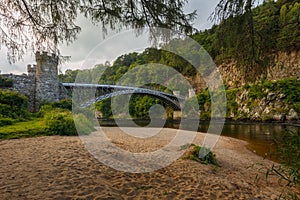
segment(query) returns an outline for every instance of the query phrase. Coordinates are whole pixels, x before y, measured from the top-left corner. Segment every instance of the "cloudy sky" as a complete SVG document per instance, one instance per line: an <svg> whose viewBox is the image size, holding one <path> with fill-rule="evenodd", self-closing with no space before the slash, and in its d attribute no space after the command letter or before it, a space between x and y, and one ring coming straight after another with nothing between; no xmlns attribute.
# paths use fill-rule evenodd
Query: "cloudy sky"
<svg viewBox="0 0 300 200"><path fill-rule="evenodd" d="M60 71L64 71L67 69L76 69L85 68L88 66L94 66L91 64L104 63L106 60L111 62L117 57L125 53L133 51L140 51L149 45L146 37L135 40L132 38L134 34L126 32L117 34L113 32L109 33L107 37L104 39L100 28L93 25L88 21L82 17L78 21L79 26L81 26L82 30L77 40L69 46L64 45L60 47L62 55L71 56L71 61L59 66ZM213 11L219 0L189 0L189 4L185 8L188 13L197 9L197 18L194 22L194 26L199 30L203 30L211 27L212 23L208 19L209 16ZM6 49L2 48L0 51L0 67L1 73L13 73L17 74L26 73L26 65L35 63L35 59L31 52L24 57L23 61L10 65L7 60L6 53ZM91 63L87 57L96 57L98 58ZM92 54L94 56L88 56Z"/></svg>

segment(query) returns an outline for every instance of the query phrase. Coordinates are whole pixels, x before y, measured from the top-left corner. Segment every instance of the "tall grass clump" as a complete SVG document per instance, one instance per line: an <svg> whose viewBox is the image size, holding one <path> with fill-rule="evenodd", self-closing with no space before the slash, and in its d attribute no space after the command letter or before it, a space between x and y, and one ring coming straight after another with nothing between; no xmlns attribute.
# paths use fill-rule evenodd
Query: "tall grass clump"
<svg viewBox="0 0 300 200"><path fill-rule="evenodd" d="M296 130L298 131L286 130L281 138L275 140L277 146L276 150L274 154L275 158L279 160L280 164L274 164L269 168L268 168L266 173L266 177L275 176L279 178L281 184L284 183L289 190L285 191L281 194L280 198L285 199L300 200L300 129Z"/></svg>

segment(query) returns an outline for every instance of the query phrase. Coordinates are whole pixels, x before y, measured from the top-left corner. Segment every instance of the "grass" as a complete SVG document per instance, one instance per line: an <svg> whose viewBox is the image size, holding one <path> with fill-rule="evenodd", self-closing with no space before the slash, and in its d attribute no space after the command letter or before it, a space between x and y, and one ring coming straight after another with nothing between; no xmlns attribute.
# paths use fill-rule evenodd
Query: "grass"
<svg viewBox="0 0 300 200"><path fill-rule="evenodd" d="M46 125L43 119L41 118L36 118L32 120L24 122L18 122L12 125L0 127L0 139L15 139L29 137L34 137L38 136L49 135L46 130Z"/></svg>

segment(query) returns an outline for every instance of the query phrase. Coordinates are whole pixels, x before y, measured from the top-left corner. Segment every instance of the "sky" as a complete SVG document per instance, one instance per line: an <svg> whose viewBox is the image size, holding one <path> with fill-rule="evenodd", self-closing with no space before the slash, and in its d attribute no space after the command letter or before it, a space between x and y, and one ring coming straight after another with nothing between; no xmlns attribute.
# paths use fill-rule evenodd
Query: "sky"
<svg viewBox="0 0 300 200"><path fill-rule="evenodd" d="M104 63L106 61L112 62L114 59L123 54L135 51L141 51L149 45L146 35L137 41L132 38L131 37L135 34L126 32L117 33L112 31L104 38L100 26L95 26L83 17L78 18L78 24L82 29L78 37L78 39L68 46L63 44L60 48L62 55L71 57L70 61L58 66L59 70L63 72L67 69L79 69L91 67L94 64ZM197 17L194 22L194 27L200 30L208 29L214 24L207 19L213 11L219 1L220 0L190 0L185 9L187 13L197 9ZM7 52L5 48L1 48L0 51L0 73L4 74L9 73L19 74L26 73L28 63L29 64L35 64L35 60L34 55L30 52L24 56L23 60L13 64L9 64L6 57ZM86 59L92 57L94 59Z"/></svg>

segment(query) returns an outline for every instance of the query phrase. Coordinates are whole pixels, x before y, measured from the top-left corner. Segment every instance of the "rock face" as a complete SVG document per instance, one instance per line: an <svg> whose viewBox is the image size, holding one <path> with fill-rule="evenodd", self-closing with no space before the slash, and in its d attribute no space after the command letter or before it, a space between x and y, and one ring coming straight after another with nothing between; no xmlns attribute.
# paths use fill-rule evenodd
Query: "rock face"
<svg viewBox="0 0 300 200"><path fill-rule="evenodd" d="M250 98L246 89L237 94L236 100L238 107L235 113L231 113L232 118L239 119L249 119L255 121L278 121L282 122L289 121L298 121L299 119L298 113L289 105L284 102L284 94L277 92L270 92L266 94L264 98L258 99L260 98L254 99Z"/></svg>
<svg viewBox="0 0 300 200"><path fill-rule="evenodd" d="M9 74L5 74L1 76L7 77L13 80L13 87L11 88L19 93L24 95L28 97L28 104L29 110L33 112L38 111L39 107L42 102L51 102L56 101L63 98L66 98L66 92L64 87L59 83L58 78L58 57L53 54L50 55L46 52L36 52L36 65L28 65L27 70L28 74L19 75Z"/></svg>
<svg viewBox="0 0 300 200"><path fill-rule="evenodd" d="M239 87L247 83L253 83L264 79L271 80L277 80L294 77L300 80L300 51L296 52L287 53L283 52L280 52L273 56L272 60L267 67L263 67L259 66L258 68L253 67L246 72L246 71L242 69L244 67L237 67L234 62L225 63L218 66L219 71L223 78L224 83L232 87Z"/></svg>
<svg viewBox="0 0 300 200"><path fill-rule="evenodd" d="M274 81L291 78L295 78L300 80L300 51L295 51L290 53L280 52L276 54L272 55L271 62L265 67L260 66L251 68L249 66L246 71L242 66L237 66L235 62L229 61L218 66L219 73L221 74L224 83L228 88L239 90L235 100L236 108L232 109L227 113L227 117L235 119L246 119L262 121L274 120L277 121L299 121L300 113L290 105L289 105L284 101L285 95L278 91L264 91L265 95L261 98L254 99L250 98L247 89L243 89L245 85L258 83L263 80ZM207 87L207 85L201 75L197 75L191 80L191 83L196 90L198 92Z"/></svg>

